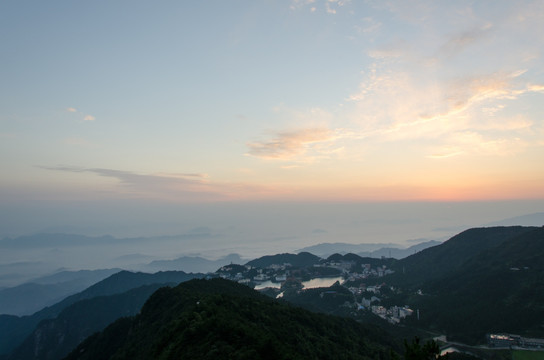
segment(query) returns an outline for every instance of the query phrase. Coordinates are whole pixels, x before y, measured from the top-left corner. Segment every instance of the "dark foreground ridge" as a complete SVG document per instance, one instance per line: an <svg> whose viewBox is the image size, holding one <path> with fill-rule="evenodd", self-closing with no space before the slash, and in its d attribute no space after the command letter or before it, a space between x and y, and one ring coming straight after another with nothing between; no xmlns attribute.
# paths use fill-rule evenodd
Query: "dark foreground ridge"
<svg viewBox="0 0 544 360"><path fill-rule="evenodd" d="M486 333L518 333L522 336L544 338L544 261L544 227L538 228L524 228L526 231L513 235L495 246L491 246L466 259L454 272L444 274L441 278L422 284L421 288L426 295L414 298L411 304L414 308L420 309L420 325L439 331L458 341L470 343L477 339L482 342ZM512 229L505 227L505 232ZM409 321L416 323L415 319Z"/></svg>
<svg viewBox="0 0 544 360"><path fill-rule="evenodd" d="M80 293L70 296L54 305L45 308L29 316L20 317L5 315L0 315L0 359L6 358L10 359L9 354L14 351L18 354L23 354L30 351L36 359L48 359L53 358L45 354L51 350L50 346L44 347L42 342L52 334L44 335L44 329L52 330L47 326L40 328L38 324L45 325L43 321L56 319L67 308L81 301L94 299L98 297L120 294L133 289L146 285L158 284L174 286L184 281L198 277L203 277L203 274L190 274L180 271L171 271L152 274L121 271L93 285ZM82 320L81 318L87 318L94 321L98 317L112 321L123 315L127 315L127 308L129 315L139 311L141 304L145 301L146 297L140 303L131 298L132 304L117 314L111 310L116 307L102 308L93 307L97 314L94 319L88 315L92 312L87 309L78 313L74 309L83 309L80 305L70 311L71 316L65 316L73 324L78 323L86 329L71 329L70 333L90 334L86 332L100 330L110 323L96 322L94 324L104 324L97 328ZM64 348L70 344L69 338L60 334L59 340L55 341L56 345ZM37 348L28 349L29 343L34 343ZM27 344L20 349L16 349L26 340ZM55 324L55 333L59 328ZM77 345L81 339L72 345ZM17 355L14 359L22 358ZM46 341L49 345L53 342Z"/></svg>
<svg viewBox="0 0 544 360"><path fill-rule="evenodd" d="M387 334L376 327L363 325L349 319L314 313L269 298L245 286L223 279L193 280L181 284L174 288L162 288L152 295L138 316L118 320L101 332L90 337L77 347L66 359L177 359L181 358L212 359L389 359L400 350Z"/></svg>

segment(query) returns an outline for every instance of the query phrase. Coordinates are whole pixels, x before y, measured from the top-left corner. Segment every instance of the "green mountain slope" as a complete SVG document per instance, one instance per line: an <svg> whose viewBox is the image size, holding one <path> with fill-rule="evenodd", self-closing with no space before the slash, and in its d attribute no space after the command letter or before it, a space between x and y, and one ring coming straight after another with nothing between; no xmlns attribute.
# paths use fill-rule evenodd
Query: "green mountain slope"
<svg viewBox="0 0 544 360"><path fill-rule="evenodd" d="M497 246L507 240L535 229L537 227L529 227L514 226L510 227L475 228L467 230L457 235L440 245L425 249L413 255L398 261L392 266L396 273L388 278L388 282L395 285L400 285L417 289L424 283L436 279L440 279L448 274L461 269L463 265L467 260L483 251Z"/></svg>
<svg viewBox="0 0 544 360"><path fill-rule="evenodd" d="M283 265L281 264L288 263L295 267L306 267L311 266L320 262L321 258L310 253L306 252L302 252L298 254L292 254L288 253L273 255L267 255L251 261L246 264L251 266L256 267L264 268L274 264Z"/></svg>
<svg viewBox="0 0 544 360"><path fill-rule="evenodd" d="M96 332L101 330L114 321L121 317L134 315L138 313L145 302L151 294L165 284L155 284L140 287L121 294L106 296L100 296L79 301L67 307L54 319L48 319L41 322L27 339L6 358L10 360L52 360L59 359L65 356L86 338Z"/></svg>
<svg viewBox="0 0 544 360"><path fill-rule="evenodd" d="M353 320L314 313L279 302L258 293L245 286L222 279L194 280L181 284L175 288L162 288L153 294L136 317L118 320L103 331L87 339L70 354L66 359L177 359L181 358L210 359L390 359L392 349L398 349L385 332L373 327L361 325Z"/></svg>
<svg viewBox="0 0 544 360"><path fill-rule="evenodd" d="M359 270L363 264L369 264L373 267L387 265L385 266L390 267L399 260L392 258L383 258L385 259L377 258L363 257L359 255L350 253L343 255L336 253L329 256L325 261L332 262L330 261L339 262L353 262L355 270Z"/></svg>
<svg viewBox="0 0 544 360"><path fill-rule="evenodd" d="M93 298L93 297L117 294L145 285L154 284L165 284L172 283L176 284L197 277L203 277L203 274L190 274L180 271L160 272L155 274L139 273L134 273L126 271L121 271L103 280L81 292L68 297L55 305L45 308L29 316L24 316L20 317L7 315L0 315L0 356L8 354L12 351L29 335L30 335L39 322L46 319L53 319L57 317L63 309L81 300Z"/></svg>
<svg viewBox="0 0 544 360"><path fill-rule="evenodd" d="M458 270L439 279L425 283L422 287L424 293L429 295L414 298L413 305L420 309L420 322L439 331L465 341L482 340L486 332L509 332L544 337L544 253L544 228L532 228L531 230L506 240L498 245L484 250L467 260Z"/></svg>

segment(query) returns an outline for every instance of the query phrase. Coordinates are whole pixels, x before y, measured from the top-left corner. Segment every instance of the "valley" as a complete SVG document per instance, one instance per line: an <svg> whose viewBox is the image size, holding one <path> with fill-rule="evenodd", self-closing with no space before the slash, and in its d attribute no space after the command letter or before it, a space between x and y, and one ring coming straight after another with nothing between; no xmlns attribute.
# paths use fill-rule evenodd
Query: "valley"
<svg viewBox="0 0 544 360"><path fill-rule="evenodd" d="M61 359L77 346L92 347L88 354L106 345L99 345L110 337L134 327L142 307L146 308L157 292L162 293L161 298L172 306L188 304L184 296L204 298L200 291L217 296L224 293L243 297L233 302L258 300L303 309L311 314L320 314L349 320L365 326L366 331L381 333L390 343L385 346L402 355L402 341L418 338L434 341L443 351L456 351L458 358L507 359L500 354L509 353L510 348L542 350L544 334L544 279L544 270L540 260L544 254L544 227L516 227L471 228L438 245L425 248L405 258L397 259L385 257L372 258L350 253L336 254L323 258L307 252L267 255L242 264L230 263L208 273L186 273L179 271L158 272L154 274L123 271L111 275L85 290L28 316L0 316L1 360L30 359ZM176 289L181 286L184 290L177 295L170 295L166 288ZM275 344L287 341L278 334L278 338L267 340ZM267 345L254 339L261 347L250 351L262 352ZM173 326L154 319L155 327ZM84 340L97 331L106 331L91 340ZM194 335L187 334L180 344L186 344ZM191 316L176 326L189 326ZM244 330L253 321L263 321L253 319L241 325ZM510 343L497 341L508 334ZM357 341L350 334L341 341ZM220 333L217 339L204 341L226 341ZM233 308L224 313L228 317L233 316ZM73 351L69 358L93 358L76 356ZM192 279L201 279L206 281L186 283ZM248 336L242 329L238 336ZM118 345L125 349L133 345ZM157 315L158 319L167 315Z"/></svg>

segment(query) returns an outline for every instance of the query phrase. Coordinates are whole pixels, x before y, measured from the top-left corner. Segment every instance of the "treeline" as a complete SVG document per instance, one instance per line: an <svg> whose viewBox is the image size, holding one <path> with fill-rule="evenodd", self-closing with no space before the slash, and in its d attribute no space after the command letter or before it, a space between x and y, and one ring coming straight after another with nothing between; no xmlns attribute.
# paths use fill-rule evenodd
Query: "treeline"
<svg viewBox="0 0 544 360"><path fill-rule="evenodd" d="M275 301L244 286L220 279L190 281L173 288L161 288L147 302L138 316L117 321L101 332L87 339L71 353L67 359L168 359L189 358L212 359L390 359L403 350L398 344L392 341L389 335L377 328L360 324L350 319L309 312L303 309Z"/></svg>

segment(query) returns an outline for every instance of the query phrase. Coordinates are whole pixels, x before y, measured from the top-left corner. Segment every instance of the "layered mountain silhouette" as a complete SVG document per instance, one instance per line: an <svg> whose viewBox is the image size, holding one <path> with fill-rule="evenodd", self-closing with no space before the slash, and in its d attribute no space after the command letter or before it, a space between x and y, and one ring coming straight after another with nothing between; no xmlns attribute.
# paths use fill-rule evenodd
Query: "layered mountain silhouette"
<svg viewBox="0 0 544 360"><path fill-rule="evenodd" d="M105 296L117 294L121 294L129 290L143 286L153 284L174 285L194 278L203 277L203 274L189 274L180 271L160 272L154 274L142 273L134 273L127 271L121 271L97 283L83 291L73 295L49 307L47 307L29 316L24 316L0 315L0 355L6 355L10 353L30 335L41 321L49 319L54 319L65 309L69 306L79 301L95 298L101 296ZM121 312L117 317L124 316Z"/></svg>
<svg viewBox="0 0 544 360"><path fill-rule="evenodd" d="M3 289L0 290L0 314L20 315L28 315L40 310L47 306L50 306L60 301L68 296L84 290L88 287L121 270L122 269L106 269L98 270L61 271L54 274L34 279L29 282L16 286Z"/></svg>
<svg viewBox="0 0 544 360"><path fill-rule="evenodd" d="M147 299L158 289L169 284L145 285L128 291L124 293L106 296L100 296L78 301L62 310L56 318L43 320L38 324L34 330L6 359L12 360L35 359L49 360L60 359L64 357L83 340L94 333L103 329L108 325L119 318L137 314Z"/></svg>
<svg viewBox="0 0 544 360"><path fill-rule="evenodd" d="M314 358L329 359L389 359L398 347L386 333L374 327L361 324L349 319L318 314L277 302L245 286L222 279L194 280L181 284L175 288L163 288L153 294L136 317L118 320L103 331L87 339L70 354L66 359L182 359L186 358L203 359L310 359Z"/></svg>
<svg viewBox="0 0 544 360"><path fill-rule="evenodd" d="M323 257L327 257L333 254L340 254L344 255L349 253L356 254L362 257L370 257L377 258L386 257L398 259L404 258L427 248L441 244L441 242L434 240L419 239L411 241L417 241L418 243L407 248L400 247L398 244L388 243L390 244L376 244L378 243L362 244L332 243L324 243L311 246L300 249L299 252L308 252Z"/></svg>
<svg viewBox="0 0 544 360"><path fill-rule="evenodd" d="M420 314L404 319L404 326L387 332L369 323L382 324L369 318L374 316L370 312L363 318L364 326L348 319L308 312L294 305L319 312L352 317L355 296L346 288L338 283L329 288L291 291L280 301L265 296L244 285L221 279L203 280L204 274L187 274L182 272L136 273L121 271L79 293L29 316L0 316L0 359L59 359L68 354L70 359L229 358L379 358L386 359L399 350L403 340L423 331L446 335L451 339L467 343L481 343L488 332L511 332L533 337L544 337L544 261L544 228L514 226L469 229L436 246L425 249L401 260L362 257L356 254L334 254L324 259L309 253L281 254L261 257L246 264L258 268L287 263L299 269L332 262L350 264L357 270L367 263L374 267L386 265L394 274L361 280L367 284L382 288L382 305L408 305ZM233 264L233 271L243 272L246 266Z"/></svg>
<svg viewBox="0 0 544 360"><path fill-rule="evenodd" d="M148 272L181 270L187 272L203 273L212 272L224 265L232 263L240 263L243 259L237 254L230 254L215 260L211 260L196 256L184 256L171 260L155 260L143 266L140 266L141 269Z"/></svg>

